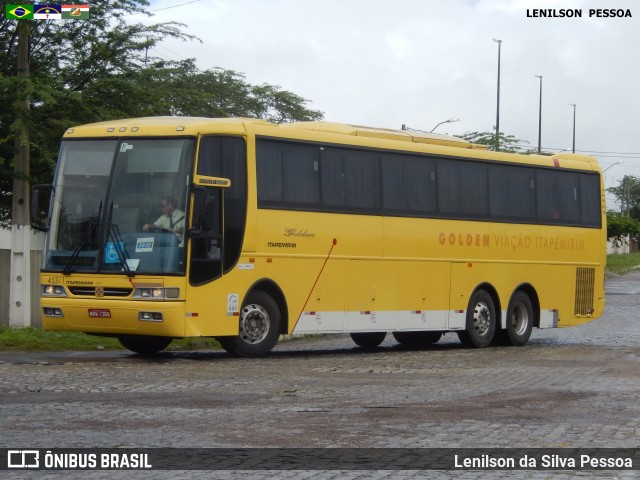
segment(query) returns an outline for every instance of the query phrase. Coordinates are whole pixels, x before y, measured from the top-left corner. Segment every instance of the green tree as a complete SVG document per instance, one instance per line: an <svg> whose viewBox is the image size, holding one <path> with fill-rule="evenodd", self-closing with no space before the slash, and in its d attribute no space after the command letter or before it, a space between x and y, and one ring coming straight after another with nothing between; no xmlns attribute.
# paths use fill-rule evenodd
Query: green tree
<svg viewBox="0 0 640 480"><path fill-rule="evenodd" d="M517 139L514 135L505 135L502 131L499 134L499 145L500 147L498 151L503 152L524 154L525 153L532 153L530 149L523 147L524 144L528 144L529 142ZM475 131L473 132L468 132L457 136L472 143L483 145L486 145L490 151L496 151L496 135L492 132L481 132Z"/></svg>
<svg viewBox="0 0 640 480"><path fill-rule="evenodd" d="M627 236L637 241L640 241L640 221L636 219L624 216L618 212L608 211L607 214L607 238L613 239L613 243L617 246L623 245L626 241Z"/></svg>
<svg viewBox="0 0 640 480"><path fill-rule="evenodd" d="M277 122L322 119L323 113L307 108L307 100L273 85L249 85L242 74L219 68L200 71L193 59L177 62L168 62L151 54L154 46L167 39L198 40L184 32L184 25L172 22L147 25L130 21L137 14L144 19L149 4L147 0L95 0L91 2L90 20L25 21L30 31L29 58L30 76L26 85L20 83L16 76L17 58L17 21L0 18L0 226L9 226L11 216L11 197L15 152L14 137L17 129L16 100L28 96L31 105L27 125L31 150L30 183L49 183L55 166L60 138L66 129L74 125L110 119L154 115L181 115L215 117L236 116L258 117ZM0 8L3 12L7 1L1 1Z"/></svg>
<svg viewBox="0 0 640 480"><path fill-rule="evenodd" d="M610 187L606 190L610 193L613 194L616 199L617 203L621 205L621 211L624 215L636 219L640 219L640 177L626 175L620 182L618 186Z"/></svg>
<svg viewBox="0 0 640 480"><path fill-rule="evenodd" d="M150 84L154 85L154 101L139 107L147 110L138 115L183 115L209 117L246 117L263 119L276 123L281 123L305 120L319 120L324 116L321 112L307 108L307 100L293 93L281 89L280 87L266 84L255 86L246 82L244 75L234 71L218 68L203 70L198 69L193 59L177 62L158 62L152 67L140 69L132 74L137 79L116 88L121 92L131 89L130 95L138 94L137 90Z"/></svg>

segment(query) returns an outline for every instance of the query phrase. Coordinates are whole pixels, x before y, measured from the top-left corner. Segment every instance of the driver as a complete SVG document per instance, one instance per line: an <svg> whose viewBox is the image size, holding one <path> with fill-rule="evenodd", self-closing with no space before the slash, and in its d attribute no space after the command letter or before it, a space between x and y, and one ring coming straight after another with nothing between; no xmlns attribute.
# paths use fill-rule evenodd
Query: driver
<svg viewBox="0 0 640 480"><path fill-rule="evenodd" d="M146 224L142 227L144 231L155 228L174 233L178 236L182 246L183 239L185 218L185 213L175 207L175 202L172 196L165 196L161 198L160 204L163 214L152 224Z"/></svg>

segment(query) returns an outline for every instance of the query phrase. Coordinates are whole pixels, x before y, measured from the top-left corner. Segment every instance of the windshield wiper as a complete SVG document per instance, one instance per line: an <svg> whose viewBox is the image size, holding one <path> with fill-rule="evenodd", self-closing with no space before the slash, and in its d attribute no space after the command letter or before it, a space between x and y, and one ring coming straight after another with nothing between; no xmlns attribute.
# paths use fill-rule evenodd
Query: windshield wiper
<svg viewBox="0 0 640 480"><path fill-rule="evenodd" d="M78 257L81 250L87 244L89 240L96 232L99 224L99 220L101 217L102 202L100 202L98 212L95 223L90 227L84 235L81 240L72 253L72 254L67 262L63 271L63 275L68 275L72 272L72 268L75 261Z"/></svg>

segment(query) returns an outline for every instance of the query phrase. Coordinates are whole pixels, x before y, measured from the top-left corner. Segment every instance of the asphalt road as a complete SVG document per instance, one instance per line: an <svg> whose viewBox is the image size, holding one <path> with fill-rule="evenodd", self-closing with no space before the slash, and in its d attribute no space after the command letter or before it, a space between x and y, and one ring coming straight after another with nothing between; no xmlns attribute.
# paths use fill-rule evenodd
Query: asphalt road
<svg viewBox="0 0 640 480"><path fill-rule="evenodd" d="M220 351L170 352L151 359L123 352L0 353L0 448L144 447L425 448L638 448L640 435L640 271L607 280L607 306L602 319L570 329L535 330L527 347L499 347L476 350L462 348L454 334L447 334L437 345L419 350L400 347L390 335L375 353L356 348L348 336L319 337L282 343L265 359L235 359ZM640 471L538 470L486 472L464 471L307 471L152 472L153 478L298 478L303 479L354 478L638 478ZM132 478L132 472L46 472L47 476L70 478ZM43 478L43 472L12 472L10 478Z"/></svg>

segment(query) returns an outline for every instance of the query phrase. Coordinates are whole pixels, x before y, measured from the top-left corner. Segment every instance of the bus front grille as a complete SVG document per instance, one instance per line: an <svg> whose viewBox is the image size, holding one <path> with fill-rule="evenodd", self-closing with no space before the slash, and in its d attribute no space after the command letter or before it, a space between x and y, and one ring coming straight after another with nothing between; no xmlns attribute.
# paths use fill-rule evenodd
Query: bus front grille
<svg viewBox="0 0 640 480"><path fill-rule="evenodd" d="M574 310L574 316L578 317L583 316L593 316L594 308L594 292L595 268L578 267L576 271L575 301Z"/></svg>
<svg viewBox="0 0 640 480"><path fill-rule="evenodd" d="M74 295L93 296L103 296L107 297L111 296L122 297L126 297L130 295L133 290L132 288L124 288L108 287L104 287L100 293L96 293L96 287L68 287L70 292Z"/></svg>

